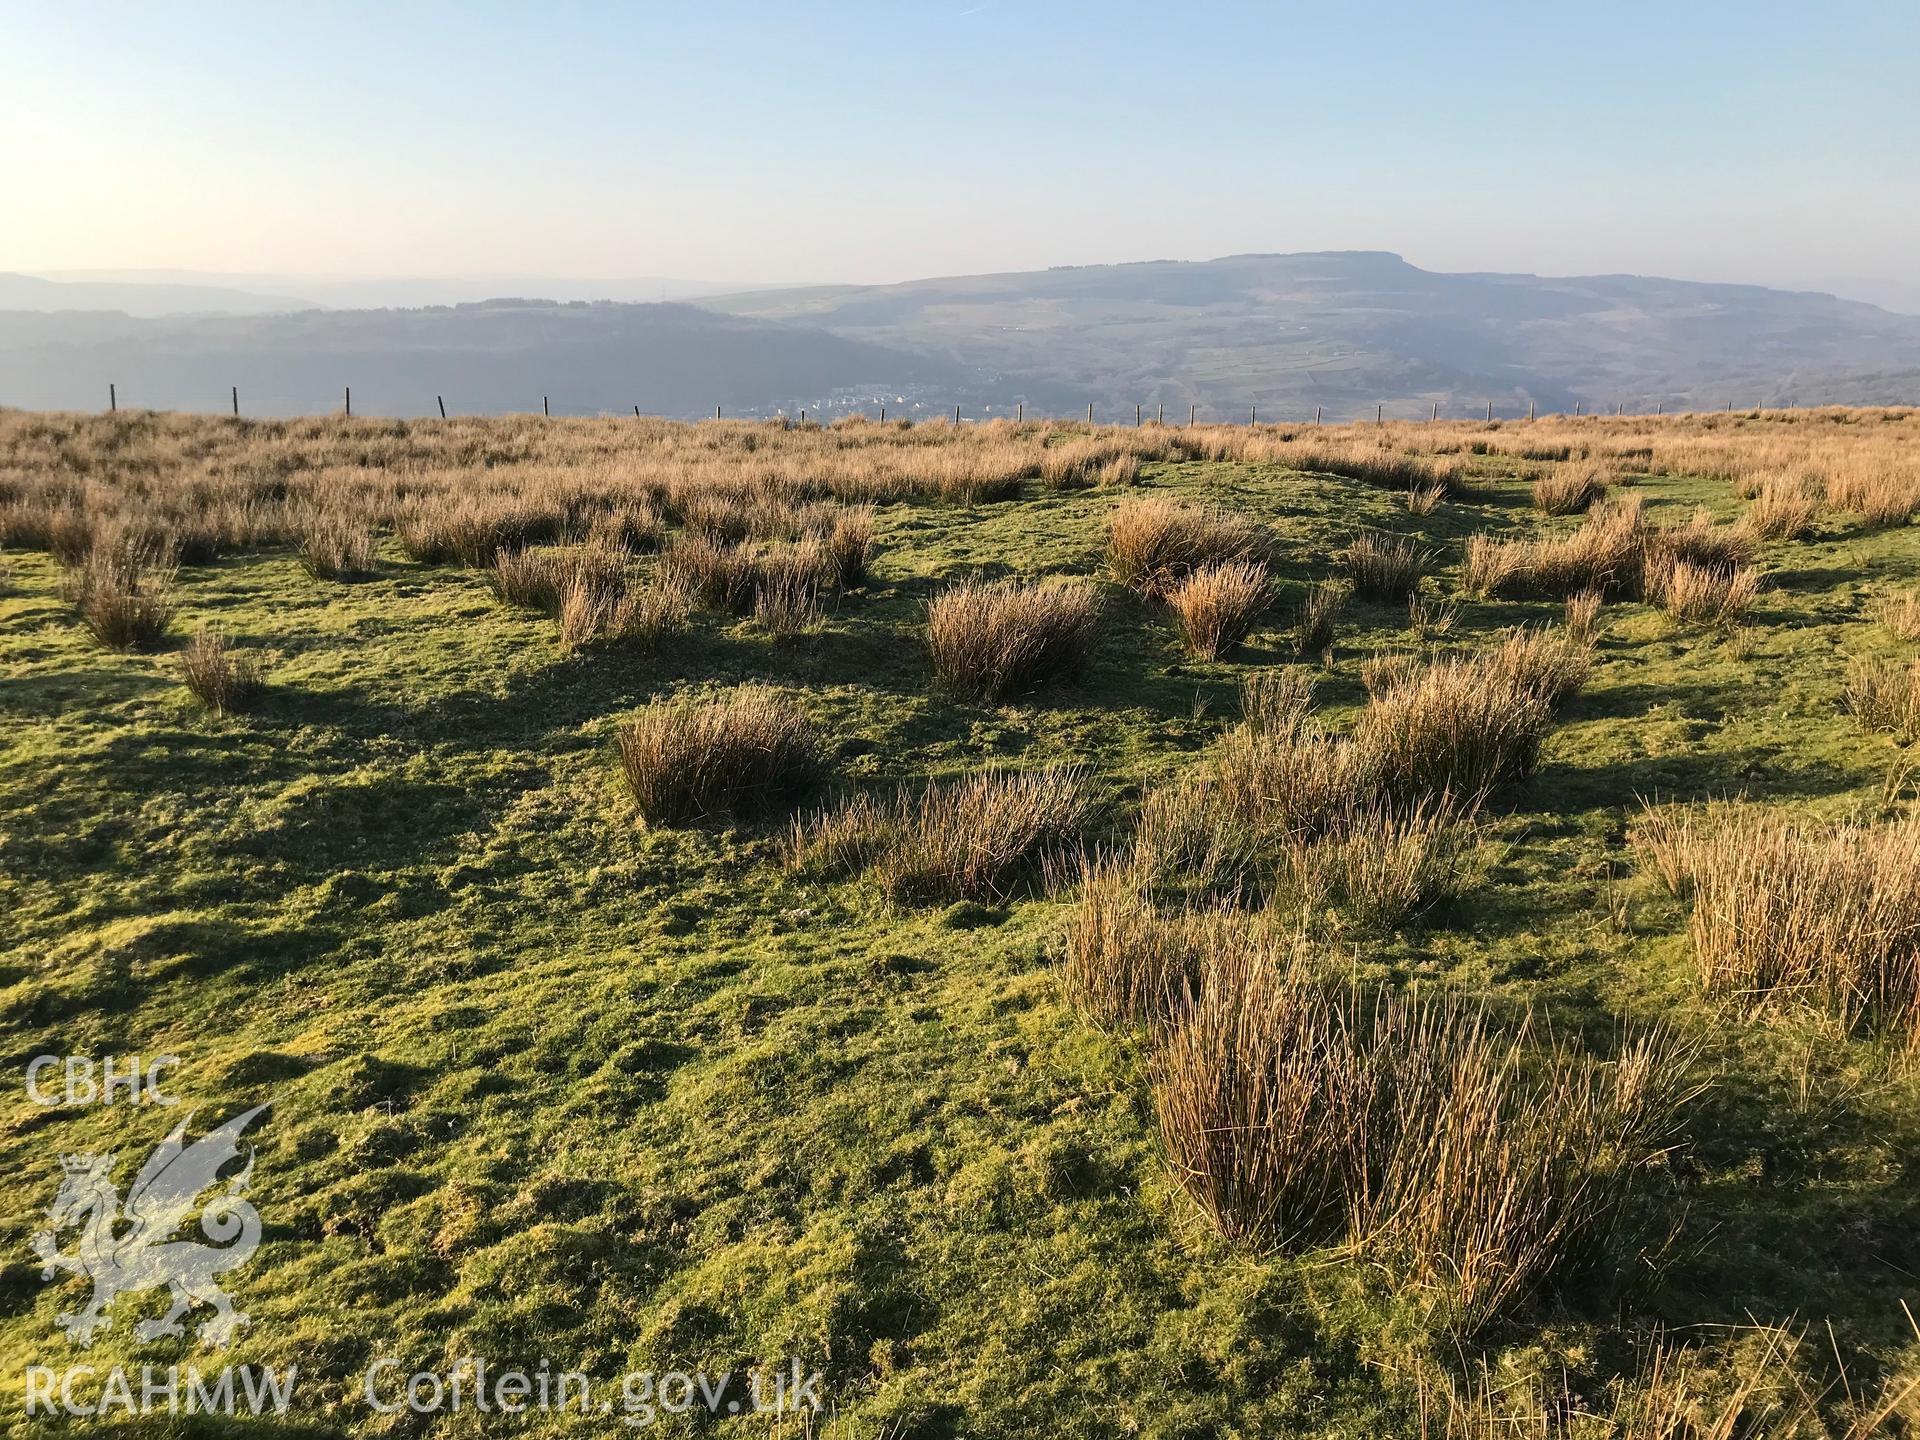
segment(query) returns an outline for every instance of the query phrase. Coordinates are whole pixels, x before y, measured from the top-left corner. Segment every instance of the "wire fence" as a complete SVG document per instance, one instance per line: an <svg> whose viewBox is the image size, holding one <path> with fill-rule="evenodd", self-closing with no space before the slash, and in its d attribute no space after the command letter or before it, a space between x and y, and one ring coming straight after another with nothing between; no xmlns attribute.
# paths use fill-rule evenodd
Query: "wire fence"
<svg viewBox="0 0 1920 1440"><path fill-rule="evenodd" d="M1454 423L1477 420L1484 423L1543 419L1536 401L1505 412L1495 400L1466 413L1428 401L1427 414L1404 415L1405 401L1377 402L1372 414L1328 415L1325 405L1316 405L1311 416L1270 412L1263 421L1259 404L1249 404L1244 411L1188 403L1184 418L1176 412L1173 423L1186 426L1235 424L1281 426L1372 423ZM981 406L978 413L968 415L964 406L934 407L924 402L899 402L891 406L883 402L799 407L790 415L782 408L742 407L733 419L806 424L860 416L882 422L909 419L950 419L955 425L995 420L1078 421L1082 412L1029 412L1026 403ZM1581 399L1569 410L1545 411L1545 418L1633 417L1717 413L1751 413L1823 407L1783 403L1738 406L1729 399L1719 411L1669 406L1664 402L1613 401L1593 404ZM1084 409L1084 422L1092 426L1168 425L1165 404L1138 404L1107 416L1091 401ZM626 413L600 405L555 405L550 395L541 395L540 412L543 418L612 418ZM692 416L656 414L633 404L632 418L689 421ZM469 418L450 411L444 395L434 395L438 419ZM338 414L354 416L353 388L344 386ZM238 385L232 385L229 397L232 417L244 419ZM120 410L117 382L108 382L108 413ZM532 413L495 409L472 411L470 416L485 417ZM724 405L715 404L711 419L727 419ZM281 413L254 418L286 418ZM424 412L411 418L433 418Z"/></svg>

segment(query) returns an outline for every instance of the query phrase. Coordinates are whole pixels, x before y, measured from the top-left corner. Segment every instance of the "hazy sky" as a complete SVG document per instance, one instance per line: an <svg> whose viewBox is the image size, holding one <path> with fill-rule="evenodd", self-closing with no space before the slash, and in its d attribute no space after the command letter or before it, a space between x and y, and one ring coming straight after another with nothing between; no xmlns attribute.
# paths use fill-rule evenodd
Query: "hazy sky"
<svg viewBox="0 0 1920 1440"><path fill-rule="evenodd" d="M1 269L184 267L206 270L370 274L662 275L728 281L875 280L1058 264L1324 248L1390 248L1429 268L1637 272L1791 285L1854 277L1920 282L1920 5L1900 3L1612 5L994 3L598 5L3 3L0 40Z"/></svg>

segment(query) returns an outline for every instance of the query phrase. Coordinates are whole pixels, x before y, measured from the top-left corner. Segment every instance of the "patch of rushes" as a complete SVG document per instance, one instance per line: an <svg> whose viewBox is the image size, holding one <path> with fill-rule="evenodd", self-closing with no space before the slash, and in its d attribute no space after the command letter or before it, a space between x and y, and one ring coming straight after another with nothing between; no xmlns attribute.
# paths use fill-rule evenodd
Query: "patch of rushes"
<svg viewBox="0 0 1920 1440"><path fill-rule="evenodd" d="M789 849L794 866L805 872L844 876L869 871L895 901L917 904L962 900L1002 903L1024 885L1048 881L1050 871L1080 839L1097 810L1088 770L1077 765L1027 771L993 769L900 795L889 805L868 795L856 796L795 823Z"/></svg>
<svg viewBox="0 0 1920 1440"><path fill-rule="evenodd" d="M766 688L744 687L714 700L680 700L656 703L615 730L621 770L642 817L652 824L675 825L719 818L750 818L792 807L818 787L823 767L815 726L794 702Z"/></svg>
<svg viewBox="0 0 1920 1440"><path fill-rule="evenodd" d="M1909 1049L1920 1044L1920 814L1884 824L1822 823L1751 804L1723 804L1703 807L1647 808L1633 830L1636 851L1672 893L1689 903L1692 945L1707 989L1754 1009L1778 1003L1814 1004L1847 1025L1885 1032Z"/></svg>
<svg viewBox="0 0 1920 1440"><path fill-rule="evenodd" d="M1082 673L1094 647L1102 608L1099 593L1090 583L1077 581L969 578L936 597L928 606L927 639L936 683L954 696L995 703L1030 694L1043 686L1074 680Z"/></svg>
<svg viewBox="0 0 1920 1440"><path fill-rule="evenodd" d="M1209 931L1196 994L1166 1033L1153 1066L1156 1114L1175 1178L1229 1240L1258 1249L1339 1245L1377 1263L1435 1324L1462 1333L1476 1332L1523 1298L1605 1257L1617 1264L1623 1215L1642 1173L1662 1164L1692 1095L1689 1051L1659 1030L1628 1038L1614 1060L1602 1061L1539 1038L1525 1020L1503 1028L1479 1004L1453 996L1376 994L1321 975L1293 938Z"/></svg>

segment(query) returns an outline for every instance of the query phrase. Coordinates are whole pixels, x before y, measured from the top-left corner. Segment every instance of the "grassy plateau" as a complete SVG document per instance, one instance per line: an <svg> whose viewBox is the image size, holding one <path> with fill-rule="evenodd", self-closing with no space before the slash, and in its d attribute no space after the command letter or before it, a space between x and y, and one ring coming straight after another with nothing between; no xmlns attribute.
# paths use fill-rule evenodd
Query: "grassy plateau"
<svg viewBox="0 0 1920 1440"><path fill-rule="evenodd" d="M796 1359L823 1376L818 1415L663 1414L656 1433L887 1436L1848 1436L1916 1434L1920 1369L1920 906L1920 411L1818 411L1335 428L377 419L282 421L0 413L0 1032L12 1081L0 1105L0 1421L16 1434L621 1435L621 1416L378 1413L361 1394L369 1364L717 1372ZM116 1153L119 1187L191 1106L193 1135L265 1100L249 1194L265 1225L258 1254L222 1282L252 1321L216 1359L194 1337L136 1341L164 1292L126 1293L84 1353L55 1324L86 1301L82 1279L42 1280L34 1245L70 1152ZM282 1419L27 1419L23 1372L76 1364L298 1366L300 1405ZM164 1084L183 1106L40 1106L23 1085L39 1055L180 1057Z"/></svg>

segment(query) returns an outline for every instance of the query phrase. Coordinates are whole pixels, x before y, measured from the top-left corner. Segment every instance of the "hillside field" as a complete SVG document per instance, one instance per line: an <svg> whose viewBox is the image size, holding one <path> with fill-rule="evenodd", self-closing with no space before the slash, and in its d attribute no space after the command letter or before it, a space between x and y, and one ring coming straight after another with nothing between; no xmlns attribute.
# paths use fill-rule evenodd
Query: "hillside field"
<svg viewBox="0 0 1920 1440"><path fill-rule="evenodd" d="M171 1056L180 1110L0 1102L0 1409L11 1434L619 1435L621 1417L380 1414L362 1395L371 1363L449 1371L464 1357L594 1376L800 1363L822 1375L818 1416L660 1415L655 1434L897 1436L1863 1435L1916 1433L1920 1174L1920 410L1832 410L1332 428L496 420L266 420L0 412L0 1024L14 1073L35 1056ZM84 1353L56 1325L87 1299L81 1279L43 1281L35 1247L70 1153L115 1153L119 1187L191 1106L193 1134L270 1100L251 1132L260 1251L222 1282L251 1320L216 1362L193 1335L138 1342L163 1293L127 1293ZM298 1366L300 1404L282 1420L27 1419L24 1368L85 1364Z"/></svg>

